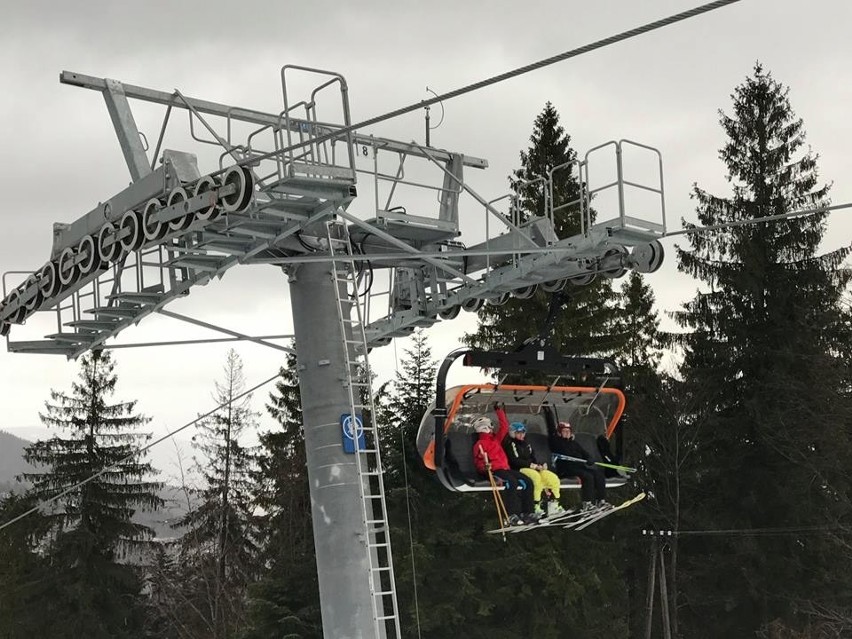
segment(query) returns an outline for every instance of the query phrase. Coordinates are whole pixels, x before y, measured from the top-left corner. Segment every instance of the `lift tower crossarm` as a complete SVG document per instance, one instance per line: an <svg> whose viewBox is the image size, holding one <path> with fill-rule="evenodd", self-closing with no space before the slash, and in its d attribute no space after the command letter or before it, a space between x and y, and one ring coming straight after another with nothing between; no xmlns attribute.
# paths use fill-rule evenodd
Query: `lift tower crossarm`
<svg viewBox="0 0 852 639"><path fill-rule="evenodd" d="M125 97L174 107L188 109L190 105L199 112L263 126L284 128L286 121L282 116L239 107L235 107L185 96L186 104L172 93L121 83L120 86ZM384 150L427 158L418 145L384 138L353 133L355 143L369 146L378 145ZM117 90L116 84L109 80L63 70L60 75L60 83L105 92ZM488 160L465 155L461 155L461 160L465 166L483 169L488 167ZM450 161L455 154L443 150L430 148L429 152L431 156L444 162ZM295 130L304 125L316 126L315 123L289 117L290 127ZM327 127L329 133L333 131L333 127Z"/></svg>
<svg viewBox="0 0 852 639"><path fill-rule="evenodd" d="M148 163L145 149L142 144L137 127L121 83L114 80L105 80L104 96L109 114L119 137L119 141L134 183L153 172Z"/></svg>

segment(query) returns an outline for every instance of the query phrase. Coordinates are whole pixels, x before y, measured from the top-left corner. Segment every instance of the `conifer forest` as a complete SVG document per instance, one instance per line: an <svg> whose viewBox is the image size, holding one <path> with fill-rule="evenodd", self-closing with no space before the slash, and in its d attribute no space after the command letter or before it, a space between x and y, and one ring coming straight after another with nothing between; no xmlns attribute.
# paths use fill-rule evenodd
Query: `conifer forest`
<svg viewBox="0 0 852 639"><path fill-rule="evenodd" d="M671 257L695 283L693 297L677 308L658 308L651 277L635 273L567 289L547 339L562 355L606 357L618 362L628 403L620 424L625 463L636 469L626 486L609 491L613 504L645 491L646 500L580 532L549 528L505 536L487 534L497 519L490 493L452 493L422 466L415 435L434 398L437 363L446 355L432 350L427 329L415 332L391 379L374 387L398 599L404 636L414 638L664 639L830 639L852 636L852 322L849 247L823 251L827 212L759 223L760 218L830 205L831 185L820 178L818 149L811 149L786 84L758 62L717 102L723 176L695 175L692 198L700 225L717 230L687 235ZM247 395L240 355L229 352L210 395L221 408L196 423L186 473L200 479L173 490L183 515L168 522L171 535L157 535L137 514L161 512L165 505L162 480L146 455L134 454L150 441L150 421L130 398L134 389L116 385L122 372L108 349L79 357L76 378L46 394L41 422L57 435L28 445L23 456L31 468L14 488L0 494L0 525L30 513L0 530L0 639L59 638L265 639L322 637L296 356L283 357L275 387ZM576 158L571 123L561 119L556 103L542 105L509 183L527 216L541 209L543 194L531 178ZM477 349L511 351L543 329L555 294L539 290L533 297L482 306L464 344ZM577 174L566 171L554 188L565 202L581 190ZM562 237L578 233L578 218L570 208L558 212L557 231ZM257 445L244 444L264 413L277 427L257 434ZM702 186L721 177L727 191Z"/></svg>

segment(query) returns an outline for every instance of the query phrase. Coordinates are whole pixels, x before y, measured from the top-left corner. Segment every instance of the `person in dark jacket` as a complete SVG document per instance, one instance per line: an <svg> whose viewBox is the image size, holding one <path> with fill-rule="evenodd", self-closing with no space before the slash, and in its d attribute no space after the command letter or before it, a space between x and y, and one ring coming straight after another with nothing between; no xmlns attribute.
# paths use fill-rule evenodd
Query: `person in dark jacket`
<svg viewBox="0 0 852 639"><path fill-rule="evenodd" d="M564 421L559 423L555 429L549 424L549 440L551 451L555 459L555 473L561 477L576 477L580 479L582 504L581 509L588 510L596 506L606 506L606 479L603 471L592 463L590 456L575 438L572 427L569 422ZM574 460L563 459L568 456ZM574 461L578 459L583 461Z"/></svg>
<svg viewBox="0 0 852 639"><path fill-rule="evenodd" d="M502 444L508 432L508 421L501 403L496 403L495 410L500 426L495 434L492 420L485 416L477 417L472 424L474 429L479 435L473 447L473 459L477 472L487 478L489 469L499 483L505 482L507 486L503 493L503 499L509 518L509 525L519 525L536 521L533 511L533 501L532 482L517 470L511 469Z"/></svg>
<svg viewBox="0 0 852 639"><path fill-rule="evenodd" d="M558 514L564 511L559 502L560 496L560 481L558 476L549 470L546 463L539 463L531 446L526 440L526 425L520 422L515 422L509 425L509 437L504 440L503 445L511 469L517 470L530 479L533 485L533 497L536 516L541 517L551 514ZM545 490L553 497L552 503L546 498L542 499Z"/></svg>

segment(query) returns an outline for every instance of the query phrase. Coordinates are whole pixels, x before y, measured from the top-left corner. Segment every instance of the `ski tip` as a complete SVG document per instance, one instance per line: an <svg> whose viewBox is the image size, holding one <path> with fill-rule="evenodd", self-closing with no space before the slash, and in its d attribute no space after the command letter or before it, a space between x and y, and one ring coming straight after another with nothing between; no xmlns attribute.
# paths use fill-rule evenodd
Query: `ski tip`
<svg viewBox="0 0 852 639"><path fill-rule="evenodd" d="M566 529L572 529L578 531L583 530L604 518L618 511L623 510L641 501L648 496L644 491L618 505L608 507L591 514L585 519L565 526Z"/></svg>

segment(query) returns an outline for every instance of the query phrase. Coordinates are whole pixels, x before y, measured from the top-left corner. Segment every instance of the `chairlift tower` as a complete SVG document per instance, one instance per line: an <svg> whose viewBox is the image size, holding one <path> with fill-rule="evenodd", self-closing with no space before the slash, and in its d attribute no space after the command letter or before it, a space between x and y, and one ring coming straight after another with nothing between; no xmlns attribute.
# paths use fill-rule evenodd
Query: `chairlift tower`
<svg viewBox="0 0 852 639"><path fill-rule="evenodd" d="M54 223L51 251L43 264L3 275L0 328L10 352L52 354L75 358L88 350L112 346L108 341L153 312L176 316L164 307L239 265L278 265L289 280L303 414L324 635L333 638L401 637L380 458L367 355L370 349L488 303L504 303L510 296L528 297L539 287L552 293L567 285L585 285L598 276L616 278L631 270L653 273L664 260L659 240L666 232L661 157L655 149L627 140L609 142L535 180L547 202L543 212L522 220L510 194L487 200L464 180L465 169L486 169L487 161L461 153L368 135L351 123L347 83L341 74L289 64L281 69L282 110L272 114L65 71L59 81L102 93L133 182L70 223ZM164 113L159 135L146 138L138 130L130 101L161 105ZM578 201L553 202L553 184L563 171L576 172L583 189ZM179 112L187 113L192 149L162 148ZM558 238L553 215L566 208L579 215L580 234ZM46 314L55 318L56 330L45 335L14 339L32 327L21 327L30 317ZM360 188L373 199L367 216L350 210ZM628 158L639 157L651 179L631 178ZM295 101L291 87L307 82L311 88ZM258 338L227 330L233 336L269 345ZM460 222L476 230L463 239Z"/></svg>

